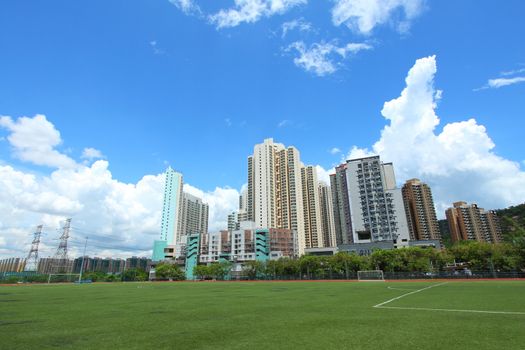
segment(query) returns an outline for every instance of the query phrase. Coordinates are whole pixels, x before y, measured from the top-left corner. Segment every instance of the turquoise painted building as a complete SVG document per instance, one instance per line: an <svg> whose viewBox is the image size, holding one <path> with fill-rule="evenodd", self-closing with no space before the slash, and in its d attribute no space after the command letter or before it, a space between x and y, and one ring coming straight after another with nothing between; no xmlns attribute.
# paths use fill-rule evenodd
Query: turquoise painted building
<svg viewBox="0 0 525 350"><path fill-rule="evenodd" d="M198 262L200 242L200 234L192 234L187 237L186 255L185 268L186 280L194 280L195 278L193 271L195 266L197 266Z"/></svg>
<svg viewBox="0 0 525 350"><path fill-rule="evenodd" d="M155 240L154 243L152 260L155 261L160 261L164 259L164 250L167 246L167 241L161 240Z"/></svg>
<svg viewBox="0 0 525 350"><path fill-rule="evenodd" d="M270 254L270 235L268 229L257 229L255 232L255 243L256 261L261 261L263 262L269 260Z"/></svg>
<svg viewBox="0 0 525 350"><path fill-rule="evenodd" d="M159 261L164 259L164 249L169 245L174 245L177 241L179 232L178 231L178 225L182 202L183 188L183 175L168 167L165 174L165 182L161 226L161 232L159 240L154 241L153 254L152 261Z"/></svg>

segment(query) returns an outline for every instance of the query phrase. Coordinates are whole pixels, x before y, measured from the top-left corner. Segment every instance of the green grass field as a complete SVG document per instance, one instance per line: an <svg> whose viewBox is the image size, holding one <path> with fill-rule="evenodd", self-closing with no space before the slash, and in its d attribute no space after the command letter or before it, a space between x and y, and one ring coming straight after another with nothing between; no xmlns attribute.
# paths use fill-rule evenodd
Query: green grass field
<svg viewBox="0 0 525 350"><path fill-rule="evenodd" d="M54 348L77 349L381 349L525 349L525 281L491 281L487 282L451 282L441 285L436 282L387 283L375 282L254 282L144 283L73 285L0 286L0 349L45 349ZM433 287L400 298L377 308L373 306L400 296L429 286ZM501 313L471 312L467 311L489 311Z"/></svg>

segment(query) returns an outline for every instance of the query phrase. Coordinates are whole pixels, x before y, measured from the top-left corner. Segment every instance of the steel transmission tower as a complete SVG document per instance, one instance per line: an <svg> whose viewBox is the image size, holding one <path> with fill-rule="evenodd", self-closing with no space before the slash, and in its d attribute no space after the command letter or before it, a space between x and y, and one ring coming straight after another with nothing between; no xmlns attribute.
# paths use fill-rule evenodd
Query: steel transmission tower
<svg viewBox="0 0 525 350"><path fill-rule="evenodd" d="M68 240L70 232L71 222L71 218L68 218L62 228L62 233L60 238L60 242L57 250L53 258L54 265L54 273L66 272L67 268L68 258Z"/></svg>
<svg viewBox="0 0 525 350"><path fill-rule="evenodd" d="M36 230L34 234L34 237L32 243L31 248L27 257L24 271L37 271L38 269L38 251L43 225L38 225Z"/></svg>

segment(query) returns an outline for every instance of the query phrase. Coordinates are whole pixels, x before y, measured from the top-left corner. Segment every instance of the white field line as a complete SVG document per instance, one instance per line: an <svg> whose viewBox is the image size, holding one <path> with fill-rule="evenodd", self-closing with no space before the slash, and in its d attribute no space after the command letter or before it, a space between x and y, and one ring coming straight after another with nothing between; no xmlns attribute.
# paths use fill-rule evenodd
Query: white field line
<svg viewBox="0 0 525 350"><path fill-rule="evenodd" d="M525 312L498 311L478 310L449 309L435 308L408 307L384 306L387 304L400 299L407 296L414 294L439 286L449 283L448 282L444 282L442 283L436 284L420 289L416 290L388 300L372 307L377 308L389 309L408 310L431 311L453 312L476 313L494 314L515 315L525 315ZM388 289L403 290L403 289L391 287L387 287Z"/></svg>
<svg viewBox="0 0 525 350"><path fill-rule="evenodd" d="M400 288L390 287L386 287L391 290L407 291L415 291L415 289L408 289Z"/></svg>
<svg viewBox="0 0 525 350"><path fill-rule="evenodd" d="M392 302L398 300L407 296L421 292L435 287L443 285L449 283L447 282L443 282L441 283L435 284L424 288L412 291L413 292L406 293L400 296L393 298L381 303L374 306L372 307L377 308L382 307L382 306Z"/></svg>
<svg viewBox="0 0 525 350"><path fill-rule="evenodd" d="M515 315L525 315L525 312L515 312L499 311L477 310L473 310L451 309L428 308L410 307L405 307L385 306L381 306L377 308L390 309L410 310L433 311L453 312L474 313L496 314Z"/></svg>

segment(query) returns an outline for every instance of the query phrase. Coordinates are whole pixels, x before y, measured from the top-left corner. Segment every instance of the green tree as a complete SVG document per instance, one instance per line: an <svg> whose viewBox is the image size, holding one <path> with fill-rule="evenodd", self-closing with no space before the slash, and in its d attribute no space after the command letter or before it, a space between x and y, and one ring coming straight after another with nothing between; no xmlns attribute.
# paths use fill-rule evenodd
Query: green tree
<svg viewBox="0 0 525 350"><path fill-rule="evenodd" d="M185 280L185 275L178 265L172 264L166 262L162 262L155 266L155 275L157 280L174 280L176 281L181 280Z"/></svg>
<svg viewBox="0 0 525 350"><path fill-rule="evenodd" d="M209 269L207 265L196 265L193 270L193 274L199 279L203 280L206 279L211 278L210 270Z"/></svg>
<svg viewBox="0 0 525 350"><path fill-rule="evenodd" d="M202 272L201 271L206 273L205 276L211 278L218 280L223 280L228 277L232 266L231 262L226 261L220 262L212 263L205 268L207 269L201 268L197 269L195 273L198 275Z"/></svg>
<svg viewBox="0 0 525 350"><path fill-rule="evenodd" d="M256 261L248 261L243 267L243 271L249 279L254 280L260 277L266 273L266 268L265 264L260 261L254 260Z"/></svg>
<svg viewBox="0 0 525 350"><path fill-rule="evenodd" d="M125 271L122 275L122 280L125 281L145 281L149 278L147 274L143 269L139 268L133 268Z"/></svg>
<svg viewBox="0 0 525 350"><path fill-rule="evenodd" d="M328 263L333 271L338 274L346 277L350 277L350 275L354 275L357 271L363 270L367 270L371 269L370 264L370 258L367 256L361 256L354 253L343 252L339 252L333 256L328 259Z"/></svg>
<svg viewBox="0 0 525 350"><path fill-rule="evenodd" d="M451 254L457 262L467 263L472 270L483 271L487 271L492 268L491 261L493 245L485 242L469 241L465 241L456 244L449 249Z"/></svg>

